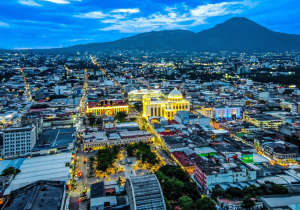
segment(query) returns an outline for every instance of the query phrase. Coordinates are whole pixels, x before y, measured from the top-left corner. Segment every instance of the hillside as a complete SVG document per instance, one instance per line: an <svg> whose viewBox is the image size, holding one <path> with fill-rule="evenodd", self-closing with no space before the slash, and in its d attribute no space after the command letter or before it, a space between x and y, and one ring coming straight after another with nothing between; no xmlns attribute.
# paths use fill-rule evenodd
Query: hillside
<svg viewBox="0 0 300 210"><path fill-rule="evenodd" d="M300 35L294 35L276 32L270 30L248 19L240 17L241 18L232 18L210 29L204 30L197 33L185 30L170 30L150 32L138 34L130 37L110 42L94 43L83 45L79 45L63 48L50 49L46 51L73 52L112 49L133 49L153 51L158 50L166 50L191 51L189 52L200 51L214 52L223 51L254 52L281 52L295 50L300 51Z"/></svg>

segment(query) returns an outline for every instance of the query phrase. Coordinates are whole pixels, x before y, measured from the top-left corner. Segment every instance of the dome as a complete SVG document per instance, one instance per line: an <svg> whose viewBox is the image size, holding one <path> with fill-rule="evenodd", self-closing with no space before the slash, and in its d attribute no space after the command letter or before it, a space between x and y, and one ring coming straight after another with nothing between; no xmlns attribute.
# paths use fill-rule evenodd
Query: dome
<svg viewBox="0 0 300 210"><path fill-rule="evenodd" d="M182 98L182 94L175 86L174 90L173 90L169 93L168 98Z"/></svg>

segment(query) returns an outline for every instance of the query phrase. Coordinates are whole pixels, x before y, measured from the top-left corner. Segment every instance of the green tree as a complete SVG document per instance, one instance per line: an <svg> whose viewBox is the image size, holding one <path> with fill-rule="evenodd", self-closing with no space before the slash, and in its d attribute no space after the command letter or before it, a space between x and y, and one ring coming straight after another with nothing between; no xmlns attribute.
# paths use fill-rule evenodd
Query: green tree
<svg viewBox="0 0 300 210"><path fill-rule="evenodd" d="M123 112L118 112L115 117L117 120L117 121L122 123L125 122L125 118L129 115L127 113Z"/></svg>
<svg viewBox="0 0 300 210"><path fill-rule="evenodd" d="M220 196L224 196L224 191L219 184L216 184L212 190L211 197L214 201L215 200Z"/></svg>
<svg viewBox="0 0 300 210"><path fill-rule="evenodd" d="M90 162L92 162L96 159L92 156L90 156L89 159Z"/></svg>
<svg viewBox="0 0 300 210"><path fill-rule="evenodd" d="M191 210L193 207L194 202L193 199L189 198L191 197L185 196L183 196L178 199L178 204L181 208L181 210Z"/></svg>
<svg viewBox="0 0 300 210"><path fill-rule="evenodd" d="M197 200L196 205L196 209L199 210L217 210L215 202L211 199L207 197L202 197L202 198Z"/></svg>
<svg viewBox="0 0 300 210"><path fill-rule="evenodd" d="M91 127L95 125L96 119L94 115L92 114L94 113L89 113L88 112L87 117L89 121L89 126L91 126Z"/></svg>
<svg viewBox="0 0 300 210"><path fill-rule="evenodd" d="M96 120L96 124L100 126L103 124L103 119L101 117Z"/></svg>
<svg viewBox="0 0 300 210"><path fill-rule="evenodd" d="M198 189L198 187L196 183L195 182L191 182L189 181L184 183L183 193L187 196L189 196L195 203L197 200L197 199L201 198L201 195Z"/></svg>
<svg viewBox="0 0 300 210"><path fill-rule="evenodd" d="M19 174L17 173L22 172L20 170L13 167L9 167L9 168L4 169L1 174L1 176L14 175Z"/></svg>
<svg viewBox="0 0 300 210"><path fill-rule="evenodd" d="M254 205L255 207L255 203L252 199L251 201L251 197L248 196L246 197L242 200L242 207L246 209L251 209Z"/></svg>
<svg viewBox="0 0 300 210"><path fill-rule="evenodd" d="M120 176L117 181L116 181L118 186L121 186L122 184L122 180Z"/></svg>
<svg viewBox="0 0 300 210"><path fill-rule="evenodd" d="M173 210L173 209L169 201L164 197L165 202L166 206L166 209L169 210Z"/></svg>

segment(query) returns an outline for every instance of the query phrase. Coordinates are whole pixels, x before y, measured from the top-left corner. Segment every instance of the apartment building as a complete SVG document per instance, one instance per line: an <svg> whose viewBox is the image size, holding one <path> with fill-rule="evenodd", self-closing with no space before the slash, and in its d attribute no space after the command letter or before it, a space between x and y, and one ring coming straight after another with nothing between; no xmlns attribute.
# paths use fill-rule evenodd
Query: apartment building
<svg viewBox="0 0 300 210"><path fill-rule="evenodd" d="M36 127L33 123L32 125L28 125L23 127L13 127L7 128L2 131L3 133L3 158L5 159L21 157L27 156L31 155L31 150L34 146L36 144L37 136Z"/></svg>

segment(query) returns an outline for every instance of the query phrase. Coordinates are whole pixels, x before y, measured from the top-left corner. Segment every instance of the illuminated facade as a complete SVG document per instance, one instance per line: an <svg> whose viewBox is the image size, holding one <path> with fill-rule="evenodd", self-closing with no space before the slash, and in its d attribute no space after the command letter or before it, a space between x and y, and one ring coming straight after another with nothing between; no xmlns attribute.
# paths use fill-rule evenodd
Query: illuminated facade
<svg viewBox="0 0 300 210"><path fill-rule="evenodd" d="M88 102L86 106L86 113L92 113L96 116L100 116L103 115L108 116L112 116L118 113L119 112L123 112L128 113L128 106L125 102L121 101L108 101L103 100L99 102Z"/></svg>
<svg viewBox="0 0 300 210"><path fill-rule="evenodd" d="M285 121L279 118L273 116L269 114L250 114L246 115L245 113L244 118L244 120L262 129L262 130L269 129L274 129L278 130L278 127L283 124L285 123Z"/></svg>
<svg viewBox="0 0 300 210"><path fill-rule="evenodd" d="M133 90L128 93L128 97L129 101L142 101L143 99L143 97L148 97L153 99L160 100L163 94L162 93L160 90L154 90L142 89L140 90Z"/></svg>
<svg viewBox="0 0 300 210"><path fill-rule="evenodd" d="M201 106L200 112L203 116L207 117L212 118L214 117L213 112L213 107L207 107L203 106L202 108Z"/></svg>
<svg viewBox="0 0 300 210"><path fill-rule="evenodd" d="M143 100L143 115L146 119L147 118L151 116L157 116L164 117L169 120L173 120L175 115L177 111L190 111L190 102L184 99L180 91L175 88L176 89L172 90L168 96L168 100L166 101L152 101L150 97L144 97Z"/></svg>
<svg viewBox="0 0 300 210"><path fill-rule="evenodd" d="M214 107L213 113L214 111L214 117L217 119L229 119L227 120L234 119L240 119L241 117L241 108L239 107Z"/></svg>

